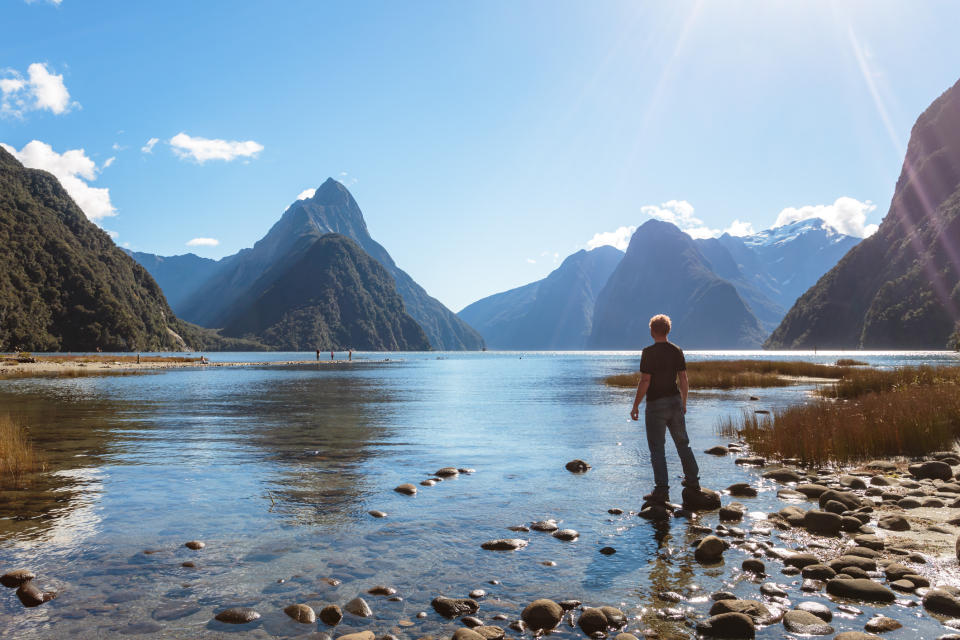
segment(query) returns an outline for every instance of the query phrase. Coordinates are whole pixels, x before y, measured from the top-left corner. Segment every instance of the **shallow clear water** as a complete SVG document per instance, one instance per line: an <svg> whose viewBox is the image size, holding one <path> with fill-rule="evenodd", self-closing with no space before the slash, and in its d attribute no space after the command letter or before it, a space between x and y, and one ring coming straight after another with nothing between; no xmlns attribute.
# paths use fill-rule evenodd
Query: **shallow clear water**
<svg viewBox="0 0 960 640"><path fill-rule="evenodd" d="M327 627L295 624L281 612L288 603L341 604L379 583L397 588L402 603L365 595L376 616L372 622L348 615L339 629L368 629L409 639L445 633L461 625L441 619L428 605L435 595L462 597L477 587L489 591L479 613L487 622L495 612L514 617L535 597L576 598L592 604L614 604L647 622L658 591L671 590L690 596L722 588L754 594L757 586L731 579L745 554L728 551L727 568L702 568L692 562L687 546L696 537L682 518L661 529L633 515L610 516L609 507L638 510L652 478L641 425L627 418L633 392L603 386L602 376L636 369L638 353L490 353L355 354L355 364L312 364L282 367L196 368L137 375L0 380L0 412L23 418L51 467L29 490L0 492L0 570L27 566L60 597L35 609L23 609L11 590L0 590L0 637L198 637L236 631L247 637L290 637ZM723 441L714 431L721 416L801 402L810 387L691 393L687 424L696 452ZM718 489L748 479L765 488L758 498L743 501L751 511L766 511L778 506L775 484L758 480L726 458L698 455L704 484ZM882 366L925 363L960 363L957 353L842 354ZM551 517L581 533L577 542L563 542L538 532L515 534L506 527ZM416 484L445 465L476 470L404 497L391 489L404 481ZM258 624L232 627L211 621L214 613L228 606L254 606L264 617ZM882 609L924 637L945 633L943 626L894 604ZM302 360L314 354L211 354L214 361ZM522 536L530 545L517 553L481 551L483 540ZM687 359L730 357L784 358L778 353L690 352ZM580 457L594 465L587 475L570 475L563 464ZM833 363L838 353L792 354L788 357ZM837 630L862 629L866 615L847 621L835 619ZM181 546L194 538L208 543L199 553ZM672 478L679 474L679 462L667 446ZM710 605L695 601L681 605L704 613ZM762 631L759 637L781 637L781 626ZM386 510L388 518L370 518L369 509ZM604 545L618 549L611 557L597 552ZM788 585L792 579L774 572L772 579ZM716 526L716 514L704 517L705 525ZM191 559L198 568L179 566Z"/></svg>

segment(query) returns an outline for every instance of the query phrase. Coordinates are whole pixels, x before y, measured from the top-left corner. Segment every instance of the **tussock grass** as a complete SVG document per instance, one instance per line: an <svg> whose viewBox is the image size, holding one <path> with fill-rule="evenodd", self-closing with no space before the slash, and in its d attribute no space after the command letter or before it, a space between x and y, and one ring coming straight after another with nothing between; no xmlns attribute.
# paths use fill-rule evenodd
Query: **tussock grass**
<svg viewBox="0 0 960 640"><path fill-rule="evenodd" d="M924 366L905 367L889 370L867 369L853 369L835 384L821 388L820 393L826 397L847 399L859 397L869 393L877 393L912 387L918 387L944 385L960 385L960 367L954 366Z"/></svg>
<svg viewBox="0 0 960 640"><path fill-rule="evenodd" d="M44 469L40 457L34 448L24 427L14 421L8 416L0 415L0 486L18 488L27 484L28 474Z"/></svg>
<svg viewBox="0 0 960 640"><path fill-rule="evenodd" d="M691 362L687 363L690 389L727 389L753 387L778 387L797 384L796 378L816 378L839 379L851 372L850 368L799 361L737 360L714 360ZM608 376L603 380L606 384L619 387L636 387L639 382L640 372Z"/></svg>
<svg viewBox="0 0 960 640"><path fill-rule="evenodd" d="M869 366L869 363L853 359L845 358L841 358L836 361L836 366L844 367L855 366Z"/></svg>
<svg viewBox="0 0 960 640"><path fill-rule="evenodd" d="M960 438L960 389L954 382L934 385L910 385L879 392L869 392L851 400L834 401L823 399L777 411L768 416L745 414L738 418L722 420L718 429L721 434L744 439L756 454L772 458L799 458L804 464L823 465L834 462L847 463L889 456L920 456L933 451L951 449Z"/></svg>

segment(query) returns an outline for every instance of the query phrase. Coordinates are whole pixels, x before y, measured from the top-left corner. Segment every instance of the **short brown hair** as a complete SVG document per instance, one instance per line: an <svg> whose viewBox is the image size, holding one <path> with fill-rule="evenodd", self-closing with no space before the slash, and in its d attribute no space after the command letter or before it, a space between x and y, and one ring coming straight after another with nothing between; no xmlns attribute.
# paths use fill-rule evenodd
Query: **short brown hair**
<svg viewBox="0 0 960 640"><path fill-rule="evenodd" d="M651 318L649 322L649 326L652 332L658 335L664 336L668 335L672 327L670 317L664 314L658 314Z"/></svg>

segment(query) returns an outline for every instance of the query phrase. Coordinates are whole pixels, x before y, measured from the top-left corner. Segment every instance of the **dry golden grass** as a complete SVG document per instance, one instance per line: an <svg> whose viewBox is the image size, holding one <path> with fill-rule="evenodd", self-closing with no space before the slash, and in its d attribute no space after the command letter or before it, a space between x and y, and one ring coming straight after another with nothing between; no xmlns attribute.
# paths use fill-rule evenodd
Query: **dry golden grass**
<svg viewBox="0 0 960 640"><path fill-rule="evenodd" d="M804 464L823 465L833 462L847 463L888 456L919 456L937 450L951 449L960 438L960 388L954 382L934 385L909 385L891 390L867 393L853 399L834 401L821 399L775 412L767 417L750 414L720 422L719 431L726 436L743 438L758 455L774 458L799 458Z"/></svg>
<svg viewBox="0 0 960 640"><path fill-rule="evenodd" d="M0 486L19 488L27 483L29 474L43 469L43 465L39 456L30 441L27 433L23 426L15 422L8 416L0 416Z"/></svg>
<svg viewBox="0 0 960 640"><path fill-rule="evenodd" d="M838 379L850 373L850 368L797 361L739 360L692 361L688 363L688 379L691 389L726 389L756 387L777 387L798 384L796 378L819 378ZM619 387L636 387L639 382L640 372L608 376L603 380L606 384Z"/></svg>
<svg viewBox="0 0 960 640"><path fill-rule="evenodd" d="M869 363L853 359L845 358L841 358L836 361L836 366L848 367L849 366L869 366Z"/></svg>
<svg viewBox="0 0 960 640"><path fill-rule="evenodd" d="M820 389L821 394L827 397L838 398L855 398L869 393L882 392L919 386L960 385L960 367L954 366L924 366L904 367L890 370L868 369L852 369L836 384Z"/></svg>

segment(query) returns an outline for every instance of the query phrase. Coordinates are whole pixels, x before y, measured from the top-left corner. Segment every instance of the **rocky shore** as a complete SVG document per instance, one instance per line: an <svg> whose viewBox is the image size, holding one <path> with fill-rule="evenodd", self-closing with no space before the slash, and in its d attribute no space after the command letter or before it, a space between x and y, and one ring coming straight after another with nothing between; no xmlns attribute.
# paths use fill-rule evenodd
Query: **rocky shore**
<svg viewBox="0 0 960 640"><path fill-rule="evenodd" d="M517 604L497 578L459 593L404 593L390 585L344 584L343 597L314 593L291 599L274 611L244 604L208 609L195 602L155 610L150 619L130 623L129 633L160 633L168 623L209 612L208 631L249 630L251 637L343 638L349 640L452 638L456 640L501 640L507 637L536 637L544 634L602 639L722 637L731 638L820 636L851 640L898 636L922 616L939 631L940 640L960 638L960 601L957 530L960 525L960 459L952 452L937 453L923 462L875 461L853 469L806 470L788 460L773 464L749 454L741 443L732 443L707 450L744 469L745 480L721 490L683 491L683 504L644 504L634 510L610 507L611 520L642 526L685 528L682 546L661 549L693 572L686 589L652 593L653 606L633 607L628 597L621 603L582 602L576 588L571 586L568 599L537 598ZM566 544L578 544L579 533L551 519L503 525L512 537L482 541L462 553L522 553L534 536L551 536ZM25 607L40 607L57 597L32 570L5 568L0 583L12 589ZM164 557L190 571L202 573L208 542L190 539L179 550L155 549L142 552L146 556ZM394 488L410 500L442 482L473 475L474 469L450 466ZM763 512L750 508L760 486L776 483L780 510ZM696 574L718 574L731 589L706 593L698 586ZM587 474L593 466L575 459L555 473ZM408 601L430 605L413 613L408 609L394 616L387 611ZM614 557L619 551L613 546L598 548L584 545L581 552ZM292 635L277 617L305 630ZM390 518L386 511L370 510L370 518ZM334 588L341 586L339 578L327 577L324 584Z"/></svg>
<svg viewBox="0 0 960 640"><path fill-rule="evenodd" d="M357 360L337 359L270 361L243 362L183 361L176 360L166 361L144 361L140 363L102 358L92 362L50 360L39 357L32 362L19 362L15 360L7 360L0 365L0 379L18 377L97 374L110 373L131 373L161 370L203 368L291 366L355 364L359 362L371 362L367 360Z"/></svg>

